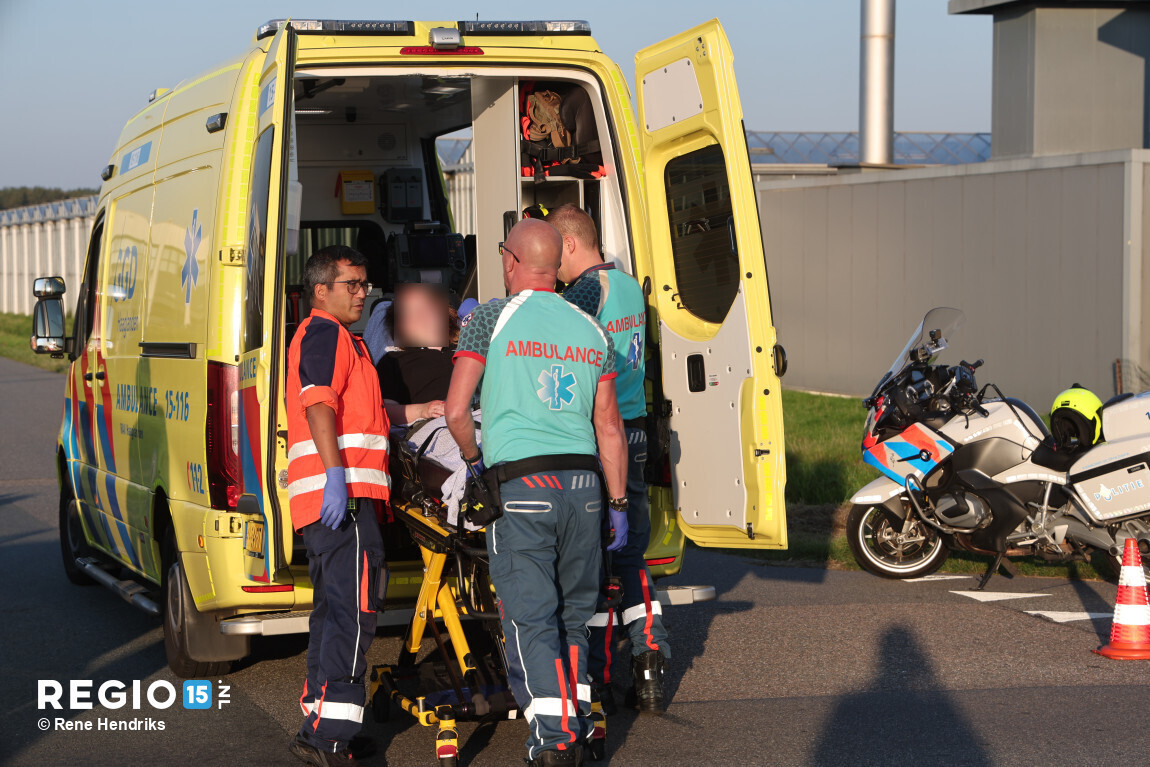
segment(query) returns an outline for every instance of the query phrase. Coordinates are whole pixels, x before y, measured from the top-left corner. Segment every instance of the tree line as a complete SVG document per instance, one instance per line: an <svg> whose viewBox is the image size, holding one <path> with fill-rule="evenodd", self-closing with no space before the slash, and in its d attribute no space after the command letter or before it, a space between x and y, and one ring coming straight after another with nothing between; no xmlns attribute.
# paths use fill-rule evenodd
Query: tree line
<svg viewBox="0 0 1150 767"><path fill-rule="evenodd" d="M0 210L40 204L61 200L92 195L97 193L99 189L89 188L79 188L66 190L58 188L18 186L20 187L0 187Z"/></svg>

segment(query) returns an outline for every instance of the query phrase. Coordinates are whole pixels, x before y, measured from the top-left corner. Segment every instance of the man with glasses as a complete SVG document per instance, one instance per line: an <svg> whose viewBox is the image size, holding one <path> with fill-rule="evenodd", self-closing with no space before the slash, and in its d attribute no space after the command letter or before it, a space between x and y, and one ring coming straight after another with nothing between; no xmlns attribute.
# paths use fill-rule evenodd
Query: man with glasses
<svg viewBox="0 0 1150 767"><path fill-rule="evenodd" d="M375 369L366 345L347 329L360 318L371 285L366 280L366 258L347 246L332 246L315 252L304 267L304 284L313 309L300 325L288 350L287 408L288 422L288 488L293 526L304 538L314 592L306 676L300 703L305 721L289 746L292 753L314 767L356 764L350 744L361 728L365 699L366 652L376 632L376 611L386 585L380 582L384 555L379 525L379 504L389 498L388 457L388 425Z"/></svg>

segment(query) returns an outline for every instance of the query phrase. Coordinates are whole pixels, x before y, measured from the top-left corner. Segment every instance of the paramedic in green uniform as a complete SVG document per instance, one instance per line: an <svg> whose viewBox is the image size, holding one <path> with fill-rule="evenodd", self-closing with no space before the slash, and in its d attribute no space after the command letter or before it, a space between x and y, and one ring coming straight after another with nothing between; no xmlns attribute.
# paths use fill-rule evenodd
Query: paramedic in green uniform
<svg viewBox="0 0 1150 767"><path fill-rule="evenodd" d="M640 285L633 277L604 262L600 249L597 228L591 216L575 205L567 204L552 210L544 220L557 228L564 242L559 278L566 284L563 297L600 321L613 339L618 356L616 386L620 414L624 421L628 447L627 489L629 526L627 543L611 557L611 573L622 580L623 596L618 610L599 611L592 621L590 671L593 685L606 715L615 712L615 701L610 687L614 626L620 623L629 641L633 685L627 699L643 713L663 714L665 707L663 679L665 664L671 653L661 615L661 607L644 557L650 538L649 498L645 475L647 453L645 367L646 302Z"/></svg>
<svg viewBox="0 0 1150 767"><path fill-rule="evenodd" d="M497 480L503 515L486 527L491 577L498 596L512 689L529 725L528 762L532 765L578 765L591 733L587 622L592 618L599 596L604 515L601 476L608 486L608 518L615 531L615 547L626 544L626 445L615 392L615 354L610 338L600 323L553 292L563 245L557 230L543 221L530 218L515 225L500 248L507 298L475 308L462 328L446 405L447 423L465 461L478 469L485 461ZM470 402L482 378L484 456L480 456L476 442Z"/></svg>

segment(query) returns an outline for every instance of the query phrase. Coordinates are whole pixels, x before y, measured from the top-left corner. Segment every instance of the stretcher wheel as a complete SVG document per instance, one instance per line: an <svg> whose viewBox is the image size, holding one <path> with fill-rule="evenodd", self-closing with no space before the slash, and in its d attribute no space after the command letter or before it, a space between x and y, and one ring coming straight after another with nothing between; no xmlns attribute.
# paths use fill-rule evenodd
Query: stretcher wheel
<svg viewBox="0 0 1150 767"><path fill-rule="evenodd" d="M384 723L389 721L391 717L391 698L381 686L372 697L371 704L373 720L378 723Z"/></svg>

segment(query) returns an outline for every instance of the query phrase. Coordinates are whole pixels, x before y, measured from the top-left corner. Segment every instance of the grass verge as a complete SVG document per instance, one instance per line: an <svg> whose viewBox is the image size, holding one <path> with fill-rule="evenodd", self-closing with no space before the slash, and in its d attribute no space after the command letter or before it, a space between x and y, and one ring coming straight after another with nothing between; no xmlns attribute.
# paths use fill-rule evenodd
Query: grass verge
<svg viewBox="0 0 1150 767"><path fill-rule="evenodd" d="M819 395L795 391L783 391L787 477L786 497L789 546L787 550L732 550L773 565L808 566L858 570L845 536L845 523L850 495L879 475L862 461L859 448L866 414L858 399ZM1077 579L1098 579L1103 577L1092 565L1083 563L1048 564L1033 558L1013 560L1020 574ZM989 564L989 558L957 551L952 553L940 571L950 573L982 573Z"/></svg>
<svg viewBox="0 0 1150 767"><path fill-rule="evenodd" d="M32 352L29 343L32 321L30 316L5 313L0 313L0 356L8 358L54 372L65 372L70 362L66 359L54 359L48 355L38 355Z"/></svg>

